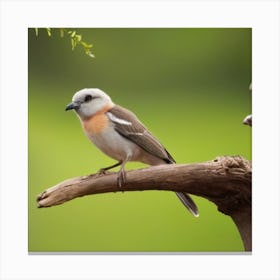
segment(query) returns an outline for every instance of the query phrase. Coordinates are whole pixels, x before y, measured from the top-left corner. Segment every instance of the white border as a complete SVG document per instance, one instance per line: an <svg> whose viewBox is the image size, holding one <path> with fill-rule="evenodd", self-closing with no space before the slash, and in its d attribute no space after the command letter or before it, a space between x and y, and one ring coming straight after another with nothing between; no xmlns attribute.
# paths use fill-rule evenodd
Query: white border
<svg viewBox="0 0 280 280"><path fill-rule="evenodd" d="M1 198L0 279L7 279L222 279L280 279L279 269L279 196L279 76L279 2L270 0L218 1L121 1L11 1L1 1L1 101ZM253 254L240 256L232 255L169 255L165 256L121 255L102 256L92 255L28 255L27 250L27 70L27 27L39 27L41 26L62 27L66 26L85 27L253 27L253 118L254 122L253 135L253 208Z"/></svg>

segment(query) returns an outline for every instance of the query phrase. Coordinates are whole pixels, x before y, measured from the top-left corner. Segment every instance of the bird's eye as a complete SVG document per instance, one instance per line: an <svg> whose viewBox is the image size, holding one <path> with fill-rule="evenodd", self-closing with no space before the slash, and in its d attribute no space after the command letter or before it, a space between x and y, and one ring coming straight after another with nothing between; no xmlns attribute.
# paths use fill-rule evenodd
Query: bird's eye
<svg viewBox="0 0 280 280"><path fill-rule="evenodd" d="M90 95L86 95L85 100L83 101L88 102L94 98Z"/></svg>

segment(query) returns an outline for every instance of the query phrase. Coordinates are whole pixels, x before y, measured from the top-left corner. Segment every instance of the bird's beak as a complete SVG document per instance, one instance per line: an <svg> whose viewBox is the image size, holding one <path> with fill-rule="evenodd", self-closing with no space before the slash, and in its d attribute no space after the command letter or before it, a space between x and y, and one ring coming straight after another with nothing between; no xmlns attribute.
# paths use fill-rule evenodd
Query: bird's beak
<svg viewBox="0 0 280 280"><path fill-rule="evenodd" d="M68 105L67 106L65 109L65 111L71 110L74 109L78 109L79 108L79 104L78 104L74 102L73 102Z"/></svg>

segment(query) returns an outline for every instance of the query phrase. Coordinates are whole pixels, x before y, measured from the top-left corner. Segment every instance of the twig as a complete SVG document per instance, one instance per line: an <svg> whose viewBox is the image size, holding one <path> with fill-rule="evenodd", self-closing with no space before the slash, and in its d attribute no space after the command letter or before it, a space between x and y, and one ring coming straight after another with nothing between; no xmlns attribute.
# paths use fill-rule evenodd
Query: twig
<svg viewBox="0 0 280 280"><path fill-rule="evenodd" d="M243 121L243 124L248 125L252 127L252 115L249 115L245 117ZM250 83L249 88L250 93L252 94L252 83Z"/></svg>

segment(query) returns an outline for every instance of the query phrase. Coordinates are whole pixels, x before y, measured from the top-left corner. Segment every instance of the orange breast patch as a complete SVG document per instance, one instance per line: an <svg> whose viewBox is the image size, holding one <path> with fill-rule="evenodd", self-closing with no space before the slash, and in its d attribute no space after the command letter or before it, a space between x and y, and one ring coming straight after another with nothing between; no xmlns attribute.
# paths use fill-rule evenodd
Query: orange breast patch
<svg viewBox="0 0 280 280"><path fill-rule="evenodd" d="M92 117L83 121L83 129L84 129L86 133L93 134L98 134L102 132L102 130L108 126L108 119L106 115L104 114L97 114Z"/></svg>

